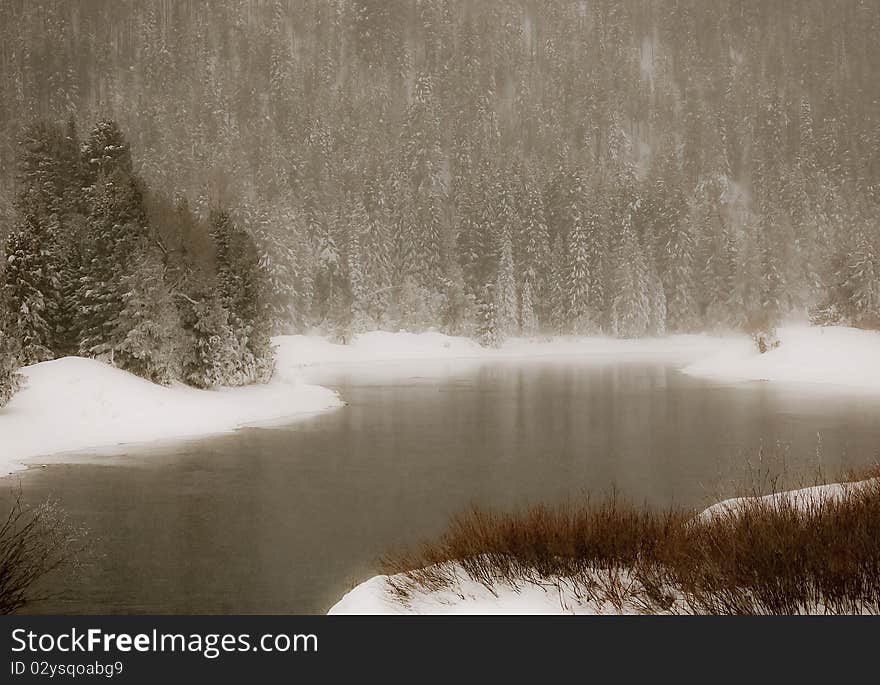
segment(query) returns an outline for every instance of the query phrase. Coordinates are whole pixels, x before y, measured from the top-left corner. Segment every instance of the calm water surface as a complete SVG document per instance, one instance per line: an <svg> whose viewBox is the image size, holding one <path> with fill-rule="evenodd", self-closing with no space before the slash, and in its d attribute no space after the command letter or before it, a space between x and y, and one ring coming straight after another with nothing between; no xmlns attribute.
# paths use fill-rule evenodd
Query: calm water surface
<svg viewBox="0 0 880 685"><path fill-rule="evenodd" d="M472 504L508 508L539 501L553 502L616 489L635 501L698 507L754 478L760 446L777 454L771 465L792 477L812 477L818 464L830 474L875 462L880 444L880 400L867 394L760 383L729 385L686 377L670 366L637 364L599 365L577 360L520 362L443 362L372 365L369 369L340 367L309 371L311 380L339 389L347 407L276 426L248 429L218 437L77 456L75 464L50 464L0 482L0 504L6 505L20 480L26 501L36 503L50 496L90 530L92 553L78 575L54 580L61 597L30 609L48 613L312 613L325 611L354 583L374 574L379 555L439 533L452 515Z"/></svg>

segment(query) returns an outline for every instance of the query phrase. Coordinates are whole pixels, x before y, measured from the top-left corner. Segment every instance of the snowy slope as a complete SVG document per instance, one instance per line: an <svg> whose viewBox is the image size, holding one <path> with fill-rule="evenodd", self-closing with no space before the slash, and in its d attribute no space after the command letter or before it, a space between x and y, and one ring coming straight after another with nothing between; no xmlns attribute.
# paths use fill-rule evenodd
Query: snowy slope
<svg viewBox="0 0 880 685"><path fill-rule="evenodd" d="M244 425L265 422L342 405L336 394L328 389L299 383L285 375L267 385L209 391L195 389L181 384L163 387L97 361L78 357L68 357L22 368L26 384L0 412L0 473L8 473L20 467L20 460L50 453L161 439L185 437L228 431Z"/></svg>
<svg viewBox="0 0 880 685"><path fill-rule="evenodd" d="M399 615L403 614L460 615L514 615L581 614L588 615L637 614L635 607L620 610L608 602L599 603L581 596L565 583L558 583L550 579L543 584L525 583L516 588L504 583L496 584L491 592L483 585L469 578L465 571L456 567L457 582L454 587L440 591L419 593L404 604L389 593L388 576L376 576L355 587L327 612L331 615Z"/></svg>
<svg viewBox="0 0 880 685"><path fill-rule="evenodd" d="M880 332L841 327L790 326L778 329L780 347L760 355L753 344L744 340L728 346L711 357L696 361L683 369L684 373L696 376L738 381L747 380L765 380L855 387L880 390Z"/></svg>
<svg viewBox="0 0 880 685"><path fill-rule="evenodd" d="M829 503L839 502L867 487L874 485L874 479L863 481L828 484L775 493L760 497L742 497L728 499L715 503L698 514L695 520L699 522L705 522L717 517L731 513L736 513L737 509L752 505L757 501L763 506L774 507L783 504L794 506L797 511L809 511L811 507L819 505L824 502Z"/></svg>

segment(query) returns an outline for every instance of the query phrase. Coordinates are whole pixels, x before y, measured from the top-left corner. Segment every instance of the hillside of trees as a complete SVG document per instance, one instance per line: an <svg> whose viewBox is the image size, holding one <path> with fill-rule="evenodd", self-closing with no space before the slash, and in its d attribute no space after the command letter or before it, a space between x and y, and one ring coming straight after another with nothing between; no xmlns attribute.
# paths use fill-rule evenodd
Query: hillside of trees
<svg viewBox="0 0 880 685"><path fill-rule="evenodd" d="M341 338L371 328L441 329L496 345L508 335L545 333L606 334L628 337L683 331L770 327L790 314L811 316L815 322L877 326L880 315L880 3L864 0L805 0L796 4L758 0L485 0L6 0L0 7L0 232L8 234L6 274L53 233L63 255L95 270L51 273L67 296L52 305L61 321L87 317L89 323L54 325L53 338L22 339L26 360L67 351L107 355L156 379L180 375L210 386L217 372L168 369L163 344L186 347L170 359L213 358L211 327L264 317L267 334L317 328ZM117 121L131 143L123 163L93 161L96 130L81 142L85 163L51 199L30 199L16 162L36 120L48 121L74 160L71 122ZM231 292L221 263L227 250L259 264L261 303L244 305ZM136 328L138 301L158 309L166 297L175 303L146 330ZM238 342L225 344L245 379L257 378ZM141 207L118 208L138 193L145 198ZM164 361L139 357L146 346ZM29 284L48 303L43 284Z"/></svg>

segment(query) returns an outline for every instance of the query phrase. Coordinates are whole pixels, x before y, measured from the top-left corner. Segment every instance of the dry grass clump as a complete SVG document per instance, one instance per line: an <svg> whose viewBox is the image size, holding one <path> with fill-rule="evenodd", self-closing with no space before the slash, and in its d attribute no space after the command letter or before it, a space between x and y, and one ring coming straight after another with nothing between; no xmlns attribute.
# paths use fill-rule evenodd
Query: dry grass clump
<svg viewBox="0 0 880 685"><path fill-rule="evenodd" d="M701 521L693 511L673 508L662 510L632 506L615 497L596 503L589 501L555 507L537 506L518 513L498 513L475 509L455 518L445 533L416 552L395 555L384 560L393 590L404 603L420 592L455 588L460 571L492 591L502 583L518 589L526 583L563 586L585 601L615 609L648 613L723 614L880 613L880 472L874 471L839 497L749 499Z"/></svg>

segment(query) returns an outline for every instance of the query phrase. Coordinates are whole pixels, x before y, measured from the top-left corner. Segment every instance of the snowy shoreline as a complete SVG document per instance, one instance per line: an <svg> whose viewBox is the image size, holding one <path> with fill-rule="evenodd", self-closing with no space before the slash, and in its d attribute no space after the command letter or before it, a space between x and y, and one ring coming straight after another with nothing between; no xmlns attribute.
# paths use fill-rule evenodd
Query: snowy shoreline
<svg viewBox="0 0 880 685"><path fill-rule="evenodd" d="M793 326L779 329L781 346L761 356L746 336L677 335L659 339L557 338L546 340L511 339L498 349L485 349L470 339L437 333L371 332L357 337L348 345L334 344L321 337L300 335L274 337L277 352L276 374L270 384L205 391L177 384L167 389L97 361L76 357L69 357L24 368L25 387L0 411L0 476L25 467L26 461L49 455L169 439L189 438L231 431L241 427L285 419L343 406L344 401L332 390L302 381L303 369L314 366L436 360L509 360L550 357L585 358L601 362L649 362L676 365L685 374L731 382L766 380L880 390L880 365L873 364L880 353L880 333L846 328L817 328Z"/></svg>
<svg viewBox="0 0 880 685"><path fill-rule="evenodd" d="M7 475L32 465L34 459L55 454L223 433L244 427L339 407L344 404L333 390L304 383L283 373L266 385L210 390L200 390L180 384L163 387L98 361L77 357L68 357L23 368L24 386L0 412L0 475Z"/></svg>
<svg viewBox="0 0 880 685"><path fill-rule="evenodd" d="M880 390L880 332L843 327L788 326L779 329L780 346L763 354L757 353L754 344L728 346L713 356L698 360L683 369L684 374L727 381L770 381Z"/></svg>

